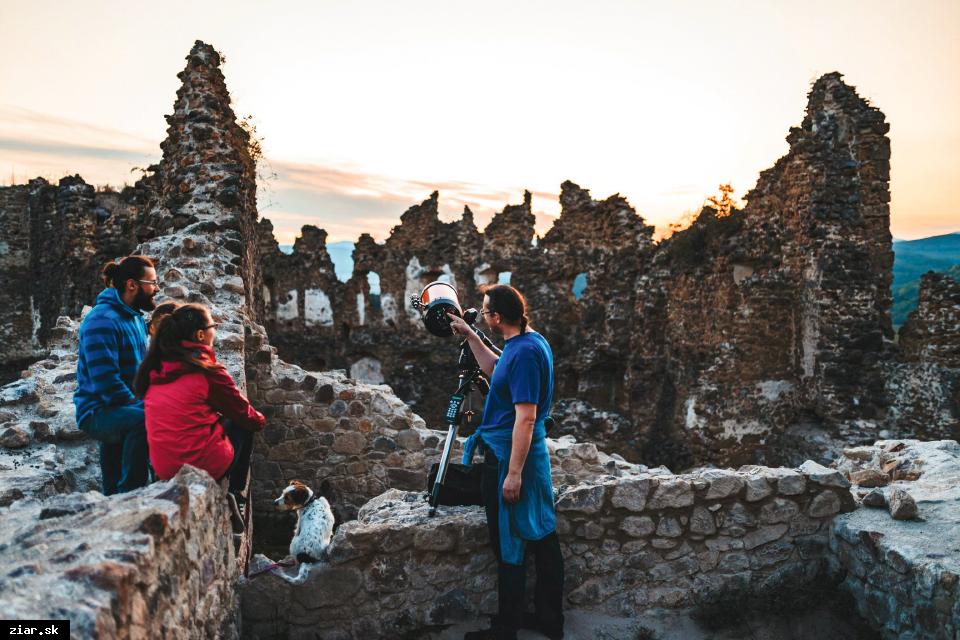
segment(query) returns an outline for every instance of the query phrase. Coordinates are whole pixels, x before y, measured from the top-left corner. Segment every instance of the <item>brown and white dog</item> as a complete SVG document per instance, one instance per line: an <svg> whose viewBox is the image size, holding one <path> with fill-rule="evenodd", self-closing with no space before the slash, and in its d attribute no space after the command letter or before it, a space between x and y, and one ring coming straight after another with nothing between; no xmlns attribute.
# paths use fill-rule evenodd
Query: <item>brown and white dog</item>
<svg viewBox="0 0 960 640"><path fill-rule="evenodd" d="M289 550L291 555L300 563L315 563L324 558L326 549L331 541L334 525L334 516L328 502L324 497L316 495L308 486L297 480L292 480L279 497L274 501L279 510L296 510L298 518L296 528Z"/></svg>

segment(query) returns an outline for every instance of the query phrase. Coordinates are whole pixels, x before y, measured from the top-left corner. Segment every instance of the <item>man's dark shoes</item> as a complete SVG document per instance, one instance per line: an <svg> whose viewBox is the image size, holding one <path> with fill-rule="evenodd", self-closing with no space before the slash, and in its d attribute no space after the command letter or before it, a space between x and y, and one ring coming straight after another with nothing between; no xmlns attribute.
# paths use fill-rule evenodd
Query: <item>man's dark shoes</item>
<svg viewBox="0 0 960 640"><path fill-rule="evenodd" d="M531 612L524 612L521 628L535 631L547 637L551 640L563 640L564 634L562 628L559 630L549 629L544 625L540 621L536 614Z"/></svg>
<svg viewBox="0 0 960 640"><path fill-rule="evenodd" d="M467 632L464 636L464 640L516 640L517 636L516 631L495 627L491 628Z"/></svg>

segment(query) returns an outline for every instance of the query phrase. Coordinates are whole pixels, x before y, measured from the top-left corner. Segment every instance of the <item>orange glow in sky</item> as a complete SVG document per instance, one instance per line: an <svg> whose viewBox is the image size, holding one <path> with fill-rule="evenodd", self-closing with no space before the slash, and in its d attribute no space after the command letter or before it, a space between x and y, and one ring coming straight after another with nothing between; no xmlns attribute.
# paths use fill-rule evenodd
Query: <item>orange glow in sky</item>
<svg viewBox="0 0 960 640"><path fill-rule="evenodd" d="M481 227L505 204L521 202L523 189L531 190L540 233L549 227L561 181L571 179L601 198L619 192L660 232L729 181L740 197L753 186L759 173L787 151L787 129L800 123L811 81L835 69L888 116L892 144L891 225L895 238L914 238L960 230L954 202L960 163L960 1L822 1L520 2L176 2L1 2L0 25L0 184L78 173L91 183L121 185L138 179L129 169L156 162L187 52L196 38L210 43L226 56L224 71L238 117L253 114L266 154L259 202L261 214L273 220L280 243L290 243L303 223L326 227L332 240L354 240L364 230L383 240L404 210L439 189L443 217L451 220L468 203Z"/></svg>

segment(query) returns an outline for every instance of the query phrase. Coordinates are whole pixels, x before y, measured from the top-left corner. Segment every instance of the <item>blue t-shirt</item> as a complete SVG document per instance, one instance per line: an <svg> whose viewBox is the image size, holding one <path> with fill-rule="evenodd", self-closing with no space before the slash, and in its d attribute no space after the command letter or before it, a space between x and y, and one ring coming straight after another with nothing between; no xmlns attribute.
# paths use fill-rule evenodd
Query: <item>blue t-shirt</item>
<svg viewBox="0 0 960 640"><path fill-rule="evenodd" d="M513 429L516 416L515 403L535 403L537 407L536 420L540 421L548 415L553 399L553 358L550 346L542 334L531 331L506 340L502 353L495 366L485 404L481 430Z"/></svg>

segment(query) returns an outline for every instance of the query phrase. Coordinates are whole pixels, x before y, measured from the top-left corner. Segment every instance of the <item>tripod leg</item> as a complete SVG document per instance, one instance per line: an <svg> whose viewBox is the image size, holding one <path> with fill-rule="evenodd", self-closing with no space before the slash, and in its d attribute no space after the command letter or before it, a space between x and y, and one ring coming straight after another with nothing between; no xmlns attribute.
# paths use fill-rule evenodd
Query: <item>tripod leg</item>
<svg viewBox="0 0 960 640"><path fill-rule="evenodd" d="M456 440L458 429L457 424L450 424L448 430L448 432L441 458L439 463L438 470L429 501L429 516L434 516L437 505L438 507L440 493L445 477L453 447Z"/></svg>

